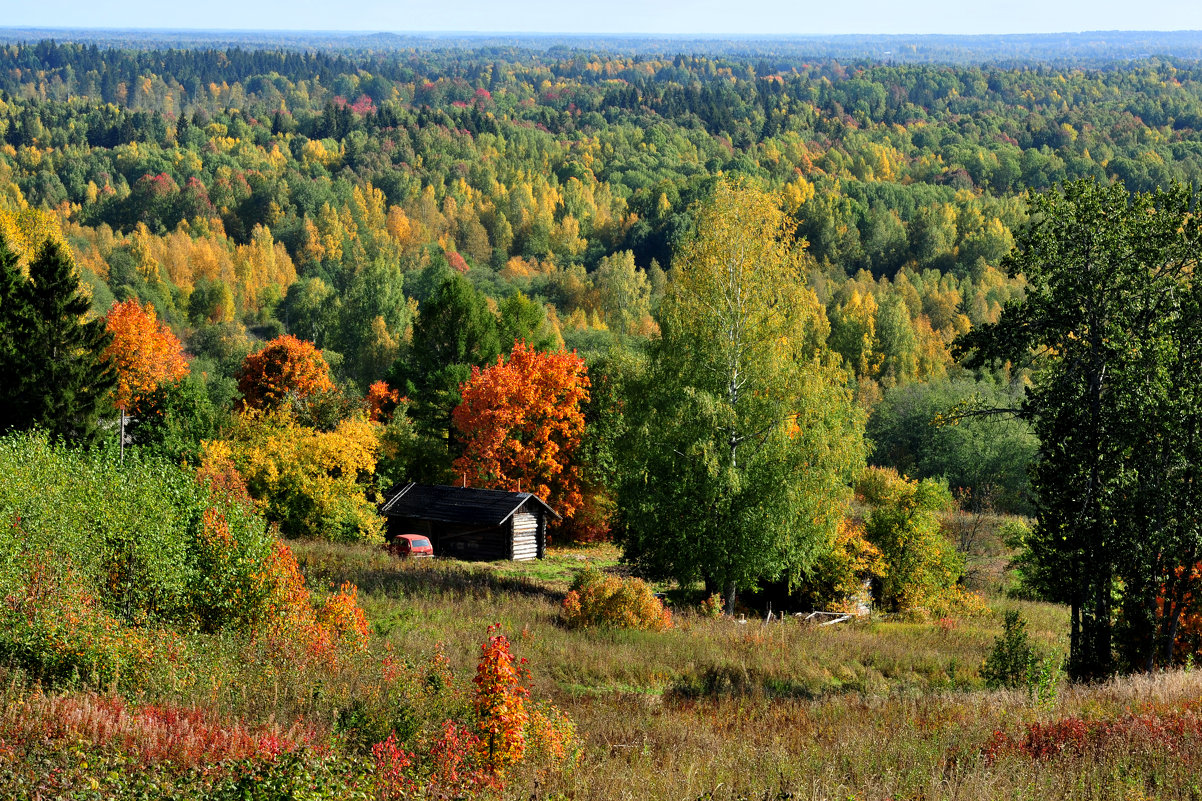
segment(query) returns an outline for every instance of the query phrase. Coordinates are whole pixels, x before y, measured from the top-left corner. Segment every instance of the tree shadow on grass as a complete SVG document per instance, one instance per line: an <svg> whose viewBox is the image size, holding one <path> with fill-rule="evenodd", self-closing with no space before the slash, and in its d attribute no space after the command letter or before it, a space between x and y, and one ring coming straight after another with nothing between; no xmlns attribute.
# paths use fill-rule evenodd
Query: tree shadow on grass
<svg viewBox="0 0 1202 801"><path fill-rule="evenodd" d="M396 559L386 566L375 565L365 568L356 568L351 565L323 565L312 573L306 568L306 577L312 586L330 585L337 586L344 582L352 582L364 594L380 594L392 597L405 596L458 599L504 594L540 597L557 603L562 602L565 593L547 587L540 582L522 577L504 575L487 563L475 564L438 560L409 561Z"/></svg>

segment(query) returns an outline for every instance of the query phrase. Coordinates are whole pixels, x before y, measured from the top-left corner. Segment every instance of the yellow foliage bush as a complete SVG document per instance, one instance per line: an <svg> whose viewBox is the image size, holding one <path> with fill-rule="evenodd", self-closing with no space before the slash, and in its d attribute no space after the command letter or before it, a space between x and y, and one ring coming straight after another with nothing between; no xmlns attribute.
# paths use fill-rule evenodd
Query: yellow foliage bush
<svg viewBox="0 0 1202 801"><path fill-rule="evenodd" d="M382 542L382 524L367 493L380 450L377 427L364 419L350 419L339 422L333 431L322 431L298 424L288 409L269 411L247 410L237 415L225 444L258 509L290 537L310 536L333 541L361 541Z"/></svg>
<svg viewBox="0 0 1202 801"><path fill-rule="evenodd" d="M590 569L581 572L574 580L561 608L561 619L568 628L613 627L660 631L672 627L672 614L655 595L647 584L639 579L623 579Z"/></svg>

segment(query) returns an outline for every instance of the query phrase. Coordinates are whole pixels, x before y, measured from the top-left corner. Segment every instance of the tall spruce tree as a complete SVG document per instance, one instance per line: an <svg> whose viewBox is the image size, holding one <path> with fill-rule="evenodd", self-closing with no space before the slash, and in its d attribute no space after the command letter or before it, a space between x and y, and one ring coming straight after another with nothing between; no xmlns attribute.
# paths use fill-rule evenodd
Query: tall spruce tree
<svg viewBox="0 0 1202 801"><path fill-rule="evenodd" d="M22 407L21 383L26 369L24 363L27 343L32 332L32 310L29 303L28 280L20 269L17 256L8 246L4 238L0 235L0 433L13 427L15 422L27 417Z"/></svg>
<svg viewBox="0 0 1202 801"><path fill-rule="evenodd" d="M461 400L460 386L470 378L472 366L482 367L494 361L501 352L497 321L482 295L460 274L447 272L431 296L420 305L410 348L393 366L388 378L390 384L401 389L412 402L411 415L430 448L411 466L414 478L436 481L449 480L449 467L454 447L451 413Z"/></svg>
<svg viewBox="0 0 1202 801"><path fill-rule="evenodd" d="M25 279L7 247L0 246L0 339L7 343L0 346L0 430L41 428L67 442L90 445L97 437L97 418L116 379L101 355L111 338L102 320L85 320L91 304L82 290L76 269L63 246L50 240L41 246L29 265L29 276Z"/></svg>

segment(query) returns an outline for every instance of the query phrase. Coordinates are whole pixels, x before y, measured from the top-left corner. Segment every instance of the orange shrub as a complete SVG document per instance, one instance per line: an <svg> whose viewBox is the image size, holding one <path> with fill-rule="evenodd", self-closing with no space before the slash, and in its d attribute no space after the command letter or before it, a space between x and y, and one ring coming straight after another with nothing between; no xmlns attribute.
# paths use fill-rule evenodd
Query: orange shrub
<svg viewBox="0 0 1202 801"><path fill-rule="evenodd" d="M808 600L817 608L853 612L863 602L871 602L863 586L865 579L878 578L886 572L887 566L880 550L865 538L862 524L845 519L840 521L828 548L807 571L803 585Z"/></svg>
<svg viewBox="0 0 1202 801"><path fill-rule="evenodd" d="M722 615L724 604L722 596L718 593L714 593L704 599L700 606L700 612L705 617L716 619Z"/></svg>
<svg viewBox="0 0 1202 801"><path fill-rule="evenodd" d="M328 631L335 642L346 648L356 651L365 651L371 635L364 612L357 603L357 586L344 582L336 593L327 598L317 616L318 622Z"/></svg>
<svg viewBox="0 0 1202 801"><path fill-rule="evenodd" d="M660 631L672 627L671 613L655 595L647 584L639 579L622 579L589 569L578 573L561 607L561 619L569 628L614 627Z"/></svg>
<svg viewBox="0 0 1202 801"><path fill-rule="evenodd" d="M511 653L508 639L505 635L492 633L500 627L496 624L489 627L489 637L482 647L482 653L474 680L476 688L475 706L478 728L481 734L481 748L485 763L493 772L500 774L508 766L520 761L525 751L525 728L529 717L524 704L530 693L524 684L524 660L516 661Z"/></svg>
<svg viewBox="0 0 1202 801"><path fill-rule="evenodd" d="M567 715L550 703L530 710L526 733L527 745L527 760L552 766L571 762L579 752L579 740L575 725Z"/></svg>
<svg viewBox="0 0 1202 801"><path fill-rule="evenodd" d="M339 591L326 600L320 610L314 608L311 596L294 556L285 544L277 542L266 567L268 591L267 613L262 618L260 633L283 654L295 660L314 659L330 668L336 667L341 657L349 653L361 652L366 649L370 636L367 620L357 602L357 587L345 582Z"/></svg>

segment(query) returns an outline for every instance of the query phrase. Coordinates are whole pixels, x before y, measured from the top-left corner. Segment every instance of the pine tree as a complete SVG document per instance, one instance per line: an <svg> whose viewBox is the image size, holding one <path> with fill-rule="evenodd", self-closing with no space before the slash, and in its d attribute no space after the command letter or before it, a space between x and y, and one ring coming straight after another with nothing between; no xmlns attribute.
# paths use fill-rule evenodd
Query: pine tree
<svg viewBox="0 0 1202 801"><path fill-rule="evenodd" d="M451 428L451 412L461 401L460 386L470 378L472 366L482 367L492 362L501 352L496 319L482 295L462 275L447 273L432 297L420 307L418 321L414 324L412 345L409 357L396 365L389 383L404 388L404 393L414 401L413 415L424 431L436 436L444 436Z"/></svg>
<svg viewBox="0 0 1202 801"><path fill-rule="evenodd" d="M29 279L24 279L17 271L15 260L0 251L0 291L4 309L0 314L4 340L13 344L0 347L0 429L23 429L39 427L69 442L89 444L97 438L97 417L116 379L100 355L111 339L102 320L84 321L90 306L69 256L59 243L46 242L29 265Z"/></svg>
<svg viewBox="0 0 1202 801"><path fill-rule="evenodd" d="M15 422L25 416L21 410L19 387L20 379L24 372L25 343L29 340L31 330L32 310L29 304L28 281L20 270L17 256L0 236L0 433L14 426Z"/></svg>

